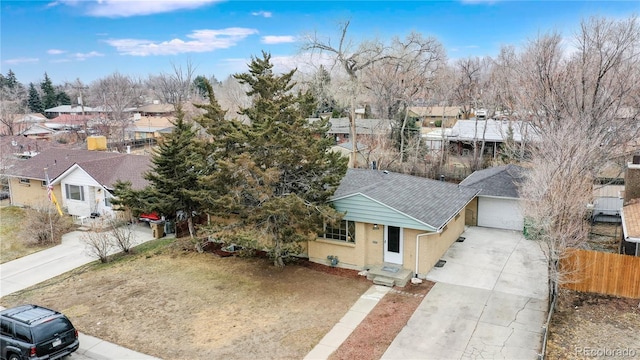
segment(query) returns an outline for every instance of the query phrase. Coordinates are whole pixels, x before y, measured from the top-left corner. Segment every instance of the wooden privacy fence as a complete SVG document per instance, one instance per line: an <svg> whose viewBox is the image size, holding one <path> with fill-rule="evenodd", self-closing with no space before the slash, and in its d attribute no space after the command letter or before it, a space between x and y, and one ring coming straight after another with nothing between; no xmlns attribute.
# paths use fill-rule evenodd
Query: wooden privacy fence
<svg viewBox="0 0 640 360"><path fill-rule="evenodd" d="M586 292L591 292L631 298L640 298L640 257L595 251L572 249L566 257L561 260L561 269L567 272L569 281L562 287L574 290Z"/></svg>

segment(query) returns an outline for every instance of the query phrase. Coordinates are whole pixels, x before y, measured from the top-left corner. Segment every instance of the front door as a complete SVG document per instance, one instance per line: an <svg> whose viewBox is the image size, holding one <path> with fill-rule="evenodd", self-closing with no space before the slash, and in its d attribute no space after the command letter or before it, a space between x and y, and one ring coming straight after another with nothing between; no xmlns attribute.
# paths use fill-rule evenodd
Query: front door
<svg viewBox="0 0 640 360"><path fill-rule="evenodd" d="M402 253L403 254L402 228L398 227L390 226L385 226L384 241L385 246L384 251L384 262L402 265L403 261Z"/></svg>

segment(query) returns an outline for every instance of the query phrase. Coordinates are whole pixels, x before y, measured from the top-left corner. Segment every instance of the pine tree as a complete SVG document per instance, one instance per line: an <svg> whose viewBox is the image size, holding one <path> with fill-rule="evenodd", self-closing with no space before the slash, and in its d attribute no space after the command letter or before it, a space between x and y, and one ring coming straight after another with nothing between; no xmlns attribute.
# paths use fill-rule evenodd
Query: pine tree
<svg viewBox="0 0 640 360"><path fill-rule="evenodd" d="M321 121L311 124L306 120L310 106L307 92L304 99L291 93L295 70L279 75L274 74L270 54L263 52L263 58L253 58L248 73L234 75L240 83L249 85L251 89L246 94L254 98L252 106L241 111L252 121L245 130L247 145L243 148L244 152L225 165L227 174L244 174L228 180L231 189L237 193L235 200L240 218L257 233L266 235L271 241L271 251L276 266L283 266L288 251L294 251L297 243L307 240L321 229L323 221L339 218L339 214L328 205L328 200L346 172L347 162L339 154L329 151L333 139L326 136L329 121Z"/></svg>
<svg viewBox="0 0 640 360"><path fill-rule="evenodd" d="M45 71L45 77L40 86L43 94L42 98L42 102L45 110L57 106L57 98L55 90L52 84L51 80Z"/></svg>
<svg viewBox="0 0 640 360"><path fill-rule="evenodd" d="M57 92L56 97L56 106L63 105L71 105L71 100L69 96L66 92L61 90L62 91Z"/></svg>
<svg viewBox="0 0 640 360"><path fill-rule="evenodd" d="M202 163L201 152L197 151L195 144L196 133L190 123L185 122L182 110L178 105L177 112L177 119L174 124L174 128L171 134L167 135L159 145L152 158L152 169L144 176L151 184L146 193L146 201L149 205L149 211L156 211L172 219L179 212L188 222L191 237L195 236L195 227L193 221L194 213L201 211L201 201L193 194L198 183L200 164Z"/></svg>
<svg viewBox="0 0 640 360"><path fill-rule="evenodd" d="M33 83L29 83L29 88L28 107L32 113L43 113L44 111L44 107L39 94Z"/></svg>

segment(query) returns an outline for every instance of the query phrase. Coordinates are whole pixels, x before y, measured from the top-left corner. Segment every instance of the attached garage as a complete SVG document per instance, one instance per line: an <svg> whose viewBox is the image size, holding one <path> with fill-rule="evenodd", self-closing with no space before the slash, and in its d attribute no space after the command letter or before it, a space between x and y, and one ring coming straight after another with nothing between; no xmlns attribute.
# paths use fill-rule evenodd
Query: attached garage
<svg viewBox="0 0 640 360"><path fill-rule="evenodd" d="M523 231L524 223L524 218L522 209L520 205L518 190L518 184L521 182L524 168L514 165L505 165L486 169L474 172L460 183L460 184L480 190L476 202L469 203L468 212L475 214L477 221L474 225L493 228Z"/></svg>
<svg viewBox="0 0 640 360"><path fill-rule="evenodd" d="M516 230L522 231L524 226L524 220L518 199L500 198L495 197L479 196L478 199L478 209L477 226L503 229Z"/></svg>

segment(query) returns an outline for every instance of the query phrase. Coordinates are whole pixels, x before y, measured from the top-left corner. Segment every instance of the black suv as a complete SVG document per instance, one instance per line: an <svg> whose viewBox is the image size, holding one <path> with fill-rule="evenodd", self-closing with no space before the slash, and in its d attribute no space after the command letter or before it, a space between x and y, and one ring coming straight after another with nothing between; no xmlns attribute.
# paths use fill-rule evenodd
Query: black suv
<svg viewBox="0 0 640 360"><path fill-rule="evenodd" d="M78 349L79 344L77 331L66 316L56 311L35 305L25 305L0 311L0 357L4 360L26 360L49 359L58 359L70 354Z"/></svg>

